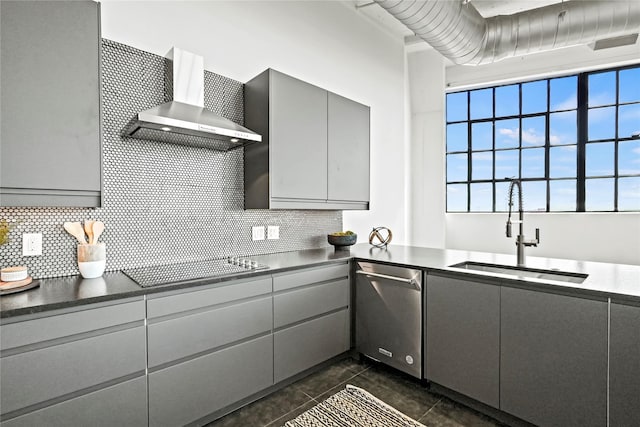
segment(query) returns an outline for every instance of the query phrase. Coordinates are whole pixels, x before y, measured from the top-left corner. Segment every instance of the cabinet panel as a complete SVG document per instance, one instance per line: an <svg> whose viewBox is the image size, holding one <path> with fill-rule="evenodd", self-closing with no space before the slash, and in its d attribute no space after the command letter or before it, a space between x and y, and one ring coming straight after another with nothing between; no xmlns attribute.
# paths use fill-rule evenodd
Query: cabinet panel
<svg viewBox="0 0 640 427"><path fill-rule="evenodd" d="M148 425L147 418L147 382L145 376L134 379L38 410L2 423L3 427L18 427L41 426L57 427L80 426L102 426L106 427L117 426L143 427Z"/></svg>
<svg viewBox="0 0 640 427"><path fill-rule="evenodd" d="M640 420L640 307L611 303L610 343L610 415L609 426L640 426Z"/></svg>
<svg viewBox="0 0 640 427"><path fill-rule="evenodd" d="M268 296L255 300L239 303L233 305L180 317L148 325L148 365L152 367L224 345L265 332L270 332L272 321L272 297Z"/></svg>
<svg viewBox="0 0 640 427"><path fill-rule="evenodd" d="M324 266L317 268L311 268L287 273L277 274L273 276L273 283L274 291L280 291L306 285L330 280L348 278L349 276L349 263L336 265Z"/></svg>
<svg viewBox="0 0 640 427"><path fill-rule="evenodd" d="M276 383L314 366L350 349L350 332L349 310L343 310L338 312L307 322L274 333L274 378Z"/></svg>
<svg viewBox="0 0 640 427"><path fill-rule="evenodd" d="M270 135L271 195L275 198L310 199L327 200L327 91L272 70L271 74L270 103Z"/></svg>
<svg viewBox="0 0 640 427"><path fill-rule="evenodd" d="M426 307L426 378L430 380L496 408L499 408L500 316L500 286L442 277L429 274L427 278Z"/></svg>
<svg viewBox="0 0 640 427"><path fill-rule="evenodd" d="M100 117L100 29L99 4L91 1L18 2L2 1L0 60L0 83L2 96L0 130L1 134L0 177L3 205L55 205L84 206L99 206L99 194L101 186Z"/></svg>
<svg viewBox="0 0 640 427"><path fill-rule="evenodd" d="M501 291L501 334L500 409L535 424L543 426L602 426L607 424L607 302L558 295L513 288L503 287Z"/></svg>
<svg viewBox="0 0 640 427"><path fill-rule="evenodd" d="M0 398L2 411L5 413L121 377L145 370L145 333L144 326L115 332L5 357L0 360L0 371L2 379L2 392Z"/></svg>
<svg viewBox="0 0 640 427"><path fill-rule="evenodd" d="M160 294L150 295L147 304L147 317L154 318L186 311L200 309L212 305L228 303L237 300L261 295L271 293L272 289L272 282L270 277L253 280L239 280L216 286L205 289L199 289L192 291L181 290L176 292L170 292L166 294Z"/></svg>
<svg viewBox="0 0 640 427"><path fill-rule="evenodd" d="M3 324L0 328L2 332L0 336L0 346L3 350L58 338L137 321L142 321L145 316L145 305L143 300L123 303L97 308L89 308L84 310L50 316L7 324Z"/></svg>
<svg viewBox="0 0 640 427"><path fill-rule="evenodd" d="M273 384L273 338L269 335L207 355L149 374L149 410L150 426L170 426L185 425L253 394Z"/></svg>
<svg viewBox="0 0 640 427"><path fill-rule="evenodd" d="M370 191L369 187L370 165L369 149L370 137L370 108L366 106L333 93L328 93L328 199L333 200L368 202Z"/></svg>
<svg viewBox="0 0 640 427"><path fill-rule="evenodd" d="M350 292L349 280L346 279L317 285L275 295L273 300L274 328L277 328L319 315L326 313L330 311L349 306Z"/></svg>

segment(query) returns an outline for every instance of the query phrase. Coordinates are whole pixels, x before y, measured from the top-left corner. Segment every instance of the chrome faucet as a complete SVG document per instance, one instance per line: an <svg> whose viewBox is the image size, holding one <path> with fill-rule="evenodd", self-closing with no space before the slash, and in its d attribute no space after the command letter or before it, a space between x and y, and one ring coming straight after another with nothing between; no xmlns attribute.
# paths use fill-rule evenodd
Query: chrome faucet
<svg viewBox="0 0 640 427"><path fill-rule="evenodd" d="M512 237L512 223L514 222L519 223L519 233L516 239L517 255L517 266L525 266L525 259L524 248L528 246L536 247L540 242L540 236L538 227L535 231L536 236L535 240L525 240L524 232L523 211L523 198L521 181L517 179L512 179L510 183L508 201L509 206L508 217L506 224L506 237ZM519 219L512 221L511 218L513 202L513 192L514 186L518 186L518 207Z"/></svg>

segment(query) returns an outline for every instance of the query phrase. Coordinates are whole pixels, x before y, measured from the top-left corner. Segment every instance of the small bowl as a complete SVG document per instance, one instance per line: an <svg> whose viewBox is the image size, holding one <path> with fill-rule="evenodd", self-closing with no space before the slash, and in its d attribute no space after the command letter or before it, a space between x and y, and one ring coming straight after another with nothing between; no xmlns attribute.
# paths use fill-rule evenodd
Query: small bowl
<svg viewBox="0 0 640 427"><path fill-rule="evenodd" d="M354 245L357 241L357 234L347 235L335 235L329 234L327 236L329 244L335 246L336 250L341 249L347 248L349 246Z"/></svg>

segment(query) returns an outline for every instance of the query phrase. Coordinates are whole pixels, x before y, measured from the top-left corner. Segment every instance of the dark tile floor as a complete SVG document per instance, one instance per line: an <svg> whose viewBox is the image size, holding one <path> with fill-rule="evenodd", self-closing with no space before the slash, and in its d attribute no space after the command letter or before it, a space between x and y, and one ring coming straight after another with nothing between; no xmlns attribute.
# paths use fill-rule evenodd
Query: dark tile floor
<svg viewBox="0 0 640 427"><path fill-rule="evenodd" d="M428 391L422 384L403 374L380 365L345 359L305 378L277 392L244 407L212 423L207 427L252 426L279 427L333 394L341 390L348 384L360 387L409 416L430 427L486 427L503 426L499 422L444 397Z"/></svg>

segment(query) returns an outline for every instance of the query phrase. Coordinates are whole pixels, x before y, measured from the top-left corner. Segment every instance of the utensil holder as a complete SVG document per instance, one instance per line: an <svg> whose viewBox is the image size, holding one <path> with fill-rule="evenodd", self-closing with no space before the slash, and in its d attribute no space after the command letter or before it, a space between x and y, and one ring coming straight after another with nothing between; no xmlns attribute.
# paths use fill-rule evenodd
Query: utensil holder
<svg viewBox="0 0 640 427"><path fill-rule="evenodd" d="M92 278L96 278L102 276L106 266L106 248L105 243L98 243L94 244L78 244L77 251L78 267L83 278L89 279Z"/></svg>

